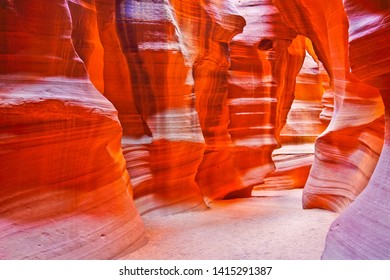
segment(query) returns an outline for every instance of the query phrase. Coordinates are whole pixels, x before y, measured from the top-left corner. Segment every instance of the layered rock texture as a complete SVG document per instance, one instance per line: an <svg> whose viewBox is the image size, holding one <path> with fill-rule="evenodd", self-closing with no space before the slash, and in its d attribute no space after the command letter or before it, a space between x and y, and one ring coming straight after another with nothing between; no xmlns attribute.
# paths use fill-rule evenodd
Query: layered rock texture
<svg viewBox="0 0 390 280"><path fill-rule="evenodd" d="M264 177L275 169L271 156L274 149L279 145L278 140L279 133L286 121L287 115L294 97L295 79L302 65L305 54L305 38L296 36L296 32L284 24L278 11L271 1L258 1L236 1L235 3L239 11L244 17L247 23L242 33L234 37L230 45L231 64L228 74L228 107L230 114L229 132L233 142L233 162L240 174L244 185L250 187L263 183Z"/></svg>
<svg viewBox="0 0 390 280"><path fill-rule="evenodd" d="M131 93L135 104L136 113L142 121L142 131L141 139L133 137L132 132L133 123L124 123L124 129L129 131L124 139L123 144L130 174L134 181L134 193L136 202L142 213L157 209L162 209L169 206L170 210L181 211L195 208L204 207L201 192L195 180L197 169L202 160L205 144L195 106L195 98L193 90L194 82L191 70L191 55L185 45L181 43L180 31L173 8L170 2L164 1L117 1L115 10L116 24L122 51L128 67Z"/></svg>
<svg viewBox="0 0 390 280"><path fill-rule="evenodd" d="M1 186L0 205L0 259L89 259L93 258L104 259L119 257L142 246L146 241L142 222L131 198L132 192L124 158L121 149L121 128L115 108L93 85L88 77L86 69L93 68L97 87L102 86L102 80L98 74L102 61L93 62L101 55L98 45L95 52L88 51L97 42L91 39L96 35L96 24L96 12L93 5L75 1L3 1L0 10L0 35L1 47L0 66L1 72L0 89L0 182ZM79 28L75 31L73 22L78 22Z"/></svg>
<svg viewBox="0 0 390 280"><path fill-rule="evenodd" d="M55 259L117 258L135 250L147 242L140 215L148 213L171 213L206 209L209 201L250 196L254 187L280 189L304 187L303 208L321 208L343 213L331 227L323 258L390 258L389 190L385 182L389 172L389 114L383 111L389 107L388 35L389 31L389 4L384 1L337 0L325 1L303 0L209 0L68 0L42 1L9 0L0 2L0 239L0 258Z"/></svg>
<svg viewBox="0 0 390 280"><path fill-rule="evenodd" d="M275 164L276 170L264 178L264 183L255 188L261 190L268 189L281 189L302 188L305 184L314 159L314 143L318 135L324 131L328 123L321 116L325 110L332 114L332 109L325 106L329 103L323 101L324 92L326 92L326 83L329 79L321 63L317 58L314 51L310 40L305 39L306 52L305 59L301 69L296 78L296 82L294 95L295 97L288 114L286 122L279 134L275 135L280 139L281 148L274 150L272 158ZM330 103L333 104L333 98Z"/></svg>
<svg viewBox="0 0 390 280"><path fill-rule="evenodd" d="M353 74L363 81L379 89L385 108L385 139L382 152L375 170L366 188L351 206L340 215L331 226L323 255L323 259L390 259L390 191L388 180L390 173L390 81L389 58L388 54L390 46L388 38L390 31L390 3L385 1L373 1L369 3L357 0L348 0L344 3L350 26L349 30L350 52L349 56ZM364 17L364 26L361 22Z"/></svg>
<svg viewBox="0 0 390 280"><path fill-rule="evenodd" d="M318 207L335 211L340 211L349 205L360 193L366 186L375 167L383 144L383 104L378 89L362 82L350 73L350 65L348 57L348 20L341 1L320 2L308 0L300 1L275 1L285 20L295 30L311 39L314 49L329 75L330 79L330 85L334 95L334 109L331 121L324 133L316 141L314 162L304 189L303 204L305 208Z"/></svg>

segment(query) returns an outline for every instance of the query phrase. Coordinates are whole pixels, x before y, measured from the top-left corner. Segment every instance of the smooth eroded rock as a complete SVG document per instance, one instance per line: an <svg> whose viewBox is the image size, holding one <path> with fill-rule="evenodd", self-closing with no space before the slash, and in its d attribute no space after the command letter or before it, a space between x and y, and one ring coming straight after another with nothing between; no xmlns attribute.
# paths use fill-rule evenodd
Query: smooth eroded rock
<svg viewBox="0 0 390 280"><path fill-rule="evenodd" d="M334 95L334 106L332 118L326 130L317 139L315 145L315 159L305 186L303 196L303 207L308 208L322 208L334 211L340 211L347 207L360 193L366 186L375 168L383 144L383 103L377 89L360 81L350 73L350 64L348 58L348 20L341 1L333 1L321 2L310 0L296 0L294 1L275 1L275 2L287 24L299 33L307 37L312 41L314 50L327 71L330 79L330 87Z"/></svg>
<svg viewBox="0 0 390 280"><path fill-rule="evenodd" d="M9 1L0 10L0 41L6 42L1 49L0 64L1 75L0 80L0 182L1 186L0 205L0 259L107 259L116 258L135 250L146 242L142 221L133 203L131 186L120 144L122 133L115 108L89 81L84 63L74 48L74 27L72 14L82 12L79 7L65 1ZM84 26L78 32L87 32L88 28ZM92 54L85 53L85 58Z"/></svg>
<svg viewBox="0 0 390 280"><path fill-rule="evenodd" d="M371 1L349 0L344 2L347 15L351 26L349 30L350 52L350 57L352 71L359 79L379 89L383 100L386 112L385 117L386 124L385 129L385 142L377 165L368 185L351 206L342 213L333 223L328 234L322 259L390 259L390 189L388 183L390 171L390 92L389 88L390 80L389 58L386 54L390 47L389 39L390 29L390 24L388 20L390 12L390 5L384 1Z"/></svg>

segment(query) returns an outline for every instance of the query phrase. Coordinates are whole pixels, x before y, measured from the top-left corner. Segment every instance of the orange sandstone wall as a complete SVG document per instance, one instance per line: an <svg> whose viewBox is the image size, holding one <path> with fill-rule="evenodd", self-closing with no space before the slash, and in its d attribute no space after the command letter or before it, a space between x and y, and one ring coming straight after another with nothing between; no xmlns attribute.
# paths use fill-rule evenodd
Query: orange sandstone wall
<svg viewBox="0 0 390 280"><path fill-rule="evenodd" d="M231 64L229 69L228 84L229 125L228 130L231 136L233 144L233 162L240 174L244 185L250 190L253 186L263 183L265 176L273 171L275 167L271 156L274 149L278 146L279 134L286 121L287 115L294 97L295 78L303 63L305 52L304 37L296 37L296 32L283 23L279 12L272 1L235 1L236 7L246 20L247 23L242 33L234 37L230 45Z"/></svg>
<svg viewBox="0 0 390 280"><path fill-rule="evenodd" d="M0 228L0 258L77 259L116 258L135 250L147 242L140 215L153 211L170 213L205 208L210 200L250 196L254 186L264 183L277 188L304 187L303 204L304 208L322 208L334 211L346 209L330 230L323 258L389 258L388 189L387 191L389 123L388 105L389 82L387 42L389 6L383 1L348 1L281 0L219 1L165 0L68 0L42 1L9 0L0 4ZM386 122L385 144L382 151L385 118ZM315 139L314 157L309 147Z"/></svg>
<svg viewBox="0 0 390 280"><path fill-rule="evenodd" d="M323 101L323 95L325 90L324 83L329 80L328 76L324 70L322 64L317 58L310 41L306 37L305 42L306 53L304 62L296 78L296 84L294 94L294 100L288 113L287 119L283 128L275 137L279 137L281 147L273 151L272 158L276 167L275 171L268 175L264 179L264 184L259 185L256 189L260 190L269 189L280 189L303 188L306 183L314 158L314 143L316 139L326 128L328 122L321 117L325 109L332 113ZM333 98L330 103L333 105Z"/></svg>
<svg viewBox="0 0 390 280"><path fill-rule="evenodd" d="M389 20L390 10L390 4L386 1L376 1L346 0L344 4L350 25L349 34L349 57L353 74L363 81L379 89L385 108L385 142L378 163L366 189L361 193L354 203L341 214L333 223L328 234L324 251L322 257L324 259L390 259L390 191L388 181L390 173L390 79L389 58L388 54L390 46L390 24Z"/></svg>
<svg viewBox="0 0 390 280"><path fill-rule="evenodd" d="M109 101L102 96L89 80L86 69L94 66L83 61L101 56L101 51L78 53L84 41L75 42L74 37L80 32L86 41L91 40L91 44L96 44L96 12L93 6L81 7L74 1L8 1L0 7L0 39L1 43L0 70L0 186L0 259L102 259L117 258L142 246L146 241L142 222L133 203L129 177L120 144L122 134L116 111ZM75 30L74 18L84 11L87 15L80 24L80 28ZM103 87L99 68L95 68L96 86Z"/></svg>
<svg viewBox="0 0 390 280"><path fill-rule="evenodd" d="M340 212L355 199L366 186L375 168L383 144L383 102L377 89L360 81L350 73L350 64L348 58L348 20L341 1L323 1L305 0L283 1L274 1L288 25L299 33L311 39L315 52L330 76L330 85L334 92L334 109L332 118L329 125L316 141L315 146L315 159L308 179L304 188L303 203L304 208L322 208Z"/></svg>
<svg viewBox="0 0 390 280"><path fill-rule="evenodd" d="M175 13L169 2L163 1L116 1L116 26L122 49L130 74L130 85L137 112L143 121L144 136L140 138L124 139L124 148L131 177L135 179L134 190L134 196L138 208L144 213L157 208L162 210L169 206L170 211L181 211L189 209L205 207L199 187L194 179L199 165L202 160L205 145L195 106L195 97L193 91L194 83L187 49L181 42L180 31L176 21ZM131 124L124 124L125 130L132 130Z"/></svg>
<svg viewBox="0 0 390 280"><path fill-rule="evenodd" d="M175 11L177 22L182 38L182 43L187 50L188 61L192 67L192 74L194 81L195 105L205 143L205 149L202 160L197 170L196 181L206 202L216 199L221 199L236 191L241 191L245 188L233 163L231 151L232 147L231 135L228 133L229 115L227 104L227 73L230 63L229 44L233 36L241 32L245 24L245 20L238 12L231 1L170 1Z"/></svg>
<svg viewBox="0 0 390 280"><path fill-rule="evenodd" d="M117 1L116 12L117 32L128 67L130 84L129 91L144 129L143 136L133 137L129 134L134 123L122 121L120 108L118 113L125 131L122 143L129 172L133 183L135 201L142 214L154 210L180 211L205 207L203 203L215 199L249 196L254 185L262 182L265 175L273 170L271 154L277 143L277 136L284 123L292 102L296 76L302 64L304 56L304 39L300 37L294 40L296 33L283 24L277 9L268 1L256 1L255 7L232 1L168 1ZM257 61L243 60L241 54L242 43L247 50L245 54L256 57ZM275 45L269 48L258 45L268 41ZM263 20L253 12L244 12L252 10L263 13ZM258 35L263 29L264 35Z"/></svg>
<svg viewBox="0 0 390 280"><path fill-rule="evenodd" d="M76 47L86 65L94 65L87 69L91 79L100 90L117 108L123 129L122 146L134 191L134 199L141 214L154 210L174 212L205 207L203 201L232 197L250 196L252 187L263 180L264 176L272 170L273 164L270 155L275 147L279 132L284 123L293 98L295 79L303 60L304 50L303 37L292 41L296 34L283 24L276 8L268 1L257 1L256 9L264 12L264 16L272 19L250 22L249 33L256 23L267 32L254 43L254 54L260 54L261 59L257 64L266 69L261 74L264 80L270 79L264 91L265 96L254 99L255 103L269 103L258 112L240 113L241 108L231 103L245 101L245 97L229 101L234 93L228 81L233 69L241 66L236 58L231 64L230 43L233 37L242 31L247 19L253 21L253 14L245 13L241 16L239 10L248 8L232 1L211 1L207 2L179 1L118 1L114 4L109 1L96 1L95 5L75 2L71 6L78 6L72 13L78 28L73 34ZM243 122L250 117L261 125L247 128ZM274 44L271 50L258 46L264 38ZM253 71L247 75L249 80L259 74ZM87 29L79 25L84 22L90 22ZM103 57L104 63L99 63L98 56ZM243 128L234 128L237 122ZM92 44L97 37L101 42ZM263 115L270 115L264 119L258 117ZM90 11L96 5L97 12Z"/></svg>

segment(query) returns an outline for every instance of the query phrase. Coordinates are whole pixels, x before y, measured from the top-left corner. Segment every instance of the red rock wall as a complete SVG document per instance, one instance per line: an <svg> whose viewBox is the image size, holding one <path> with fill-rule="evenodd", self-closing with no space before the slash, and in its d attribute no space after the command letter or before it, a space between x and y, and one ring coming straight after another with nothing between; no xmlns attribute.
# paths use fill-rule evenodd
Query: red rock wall
<svg viewBox="0 0 390 280"><path fill-rule="evenodd" d="M229 113L227 105L227 73L229 65L229 44L233 36L242 31L245 21L238 13L231 1L187 1L172 1L172 6L175 10L178 25L182 36L182 42L188 51L189 62L192 63L192 70L194 81L194 90L196 102L196 108L205 143L205 149L202 160L197 170L196 181L206 202L216 199L222 199L232 192L241 190L245 188L237 171L234 166L231 152L232 144L231 137L227 130L229 122Z"/></svg>
<svg viewBox="0 0 390 280"><path fill-rule="evenodd" d="M296 0L294 1L275 1L285 20L291 28L311 39L316 53L330 76L330 85L334 92L334 110L332 120L325 131L316 141L314 162L304 189L303 204L304 208L321 208L340 211L349 205L360 193L366 186L376 165L383 144L383 105L378 89L363 83L350 73L350 66L348 58L348 21L341 1L331 1L321 2L310 0Z"/></svg>
<svg viewBox="0 0 390 280"><path fill-rule="evenodd" d="M265 176L275 169L271 156L273 151L278 145L279 134L286 121L287 115L294 97L295 78L303 62L304 56L304 39L300 37L295 38L296 33L282 22L279 11L272 3L272 1L235 1L236 6L247 22L243 32L233 38L230 48L231 65L229 69L228 92L228 101L230 116L229 130L233 143L233 162L240 174L244 185L250 188L263 182Z"/></svg>
<svg viewBox="0 0 390 280"><path fill-rule="evenodd" d="M101 49L95 53L86 51L79 54L76 50L83 50L83 43L96 38L96 12L93 6L80 6L77 2L55 1L7 1L0 7L0 38L1 44L0 69L1 73L0 86L0 182L1 186L0 205L0 259L101 259L115 258L139 248L146 241L141 220L133 203L129 178L120 145L121 129L115 108L96 89L88 79L86 70L94 65L83 62L80 58L91 61L101 54ZM74 21L81 13L87 13L77 30L73 29L76 25ZM82 37L77 43L74 39L75 35ZM97 78L96 83L102 86L101 78ZM100 70L95 67L97 77Z"/></svg>
<svg viewBox="0 0 390 280"><path fill-rule="evenodd" d="M264 182L277 188L300 187L305 183L303 202L304 208L321 208L338 211L348 208L333 225L329 234L323 258L389 258L387 193L389 117L387 112L385 143L383 150L384 106L388 107L389 79L387 53L388 5L381 0L363 4L359 0L333 1L296 0L288 1L253 0L249 1L133 0L79 0L33 1L3 1L0 7L0 140L0 228L0 258L38 258L42 259L115 258L135 250L147 242L139 212L176 212L205 208L210 200L250 196L253 187ZM310 144L329 122L328 128L316 139L313 165L306 183L312 159ZM280 148L276 172L272 156L274 149ZM304 64L306 50L313 58L311 66Z"/></svg>
<svg viewBox="0 0 390 280"><path fill-rule="evenodd" d="M260 190L269 189L274 189L278 190L282 189L303 188L307 180L314 158L314 143L316 139L325 129L328 123L322 120L320 116L325 107L322 101L325 88L323 84L329 79L314 51L310 40L305 38L306 53L304 63L297 76L294 94L294 100L288 113L287 119L283 128L276 136L279 137L280 147L273 152L272 156L276 169L264 178L264 184L259 185L256 189Z"/></svg>
<svg viewBox="0 0 390 280"><path fill-rule="evenodd" d="M136 203L142 214L154 209L163 209L169 206L169 211L181 211L189 209L205 207L199 187L194 179L199 165L202 160L205 145L195 106L195 97L193 91L194 82L192 77L191 64L187 55L187 49L182 43L174 11L169 2L163 1L117 1L116 10L116 19L118 32L122 50L128 66L133 97L137 111L143 121L144 129L144 137L138 140L124 139L126 157L129 161L130 176L135 179L134 188L134 194ZM124 125L125 129L131 130L131 126ZM136 178L140 176L147 177L142 179ZM134 168L142 170L130 171Z"/></svg>
<svg viewBox="0 0 390 280"><path fill-rule="evenodd" d="M386 112L385 117L386 124L385 129L385 142L376 168L366 188L351 206L342 213L333 223L328 234L322 259L390 259L390 191L388 181L390 170L390 75L388 51L390 47L389 39L390 29L389 17L390 13L390 4L386 1L376 1L346 0L344 4L350 25L349 33L350 51L349 57L353 74L363 81L379 89L383 100Z"/></svg>
<svg viewBox="0 0 390 280"><path fill-rule="evenodd" d="M296 34L283 25L276 8L268 1L256 1L256 11L264 11L263 18L268 17L273 20L261 20L257 15L240 11L252 7L232 1L211 1L207 2L179 1L164 2L160 1L122 1L116 6L117 29L128 67L133 100L145 127L144 136L136 139L125 136L122 143L134 189L135 201L142 214L154 210L181 211L205 206L202 201L233 197L250 196L252 187L262 181L265 175L273 170L271 154L277 144L276 138L284 123L293 98L295 79L303 60L304 46L302 37L292 42ZM240 50L239 42L250 36L254 37L247 44L248 54L259 57L255 65L244 65L236 55ZM264 68L260 74L253 70L245 74L248 81L256 80L255 84L247 86L249 91L243 91L231 82L251 67ZM272 50L257 48L263 38L275 44ZM241 32L245 23L249 26L241 39L235 35ZM251 88L257 88L257 96L250 100ZM260 30L267 30L263 37L253 33ZM122 122L125 131L134 124ZM230 43L233 37L239 41ZM238 92L244 96L236 96ZM154 10L159 13L147 12ZM246 126L251 121L251 127Z"/></svg>

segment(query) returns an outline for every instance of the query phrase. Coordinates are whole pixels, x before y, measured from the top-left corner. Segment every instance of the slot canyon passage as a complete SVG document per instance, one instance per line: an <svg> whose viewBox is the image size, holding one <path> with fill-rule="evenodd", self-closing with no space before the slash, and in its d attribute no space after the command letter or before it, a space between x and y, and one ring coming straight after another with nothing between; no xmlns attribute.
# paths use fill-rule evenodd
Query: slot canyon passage
<svg viewBox="0 0 390 280"><path fill-rule="evenodd" d="M390 259L390 113L390 2L386 0L196 0L0 0L0 259Z"/></svg>

